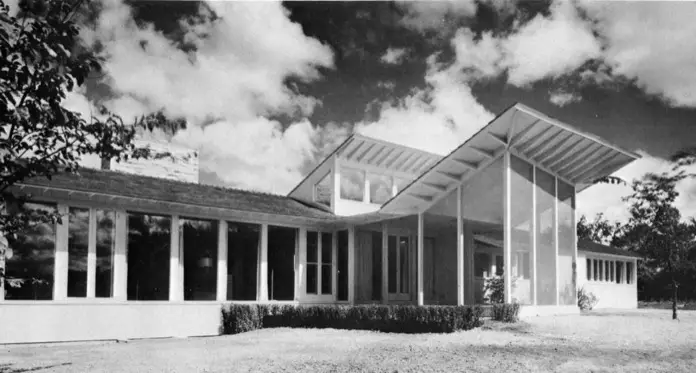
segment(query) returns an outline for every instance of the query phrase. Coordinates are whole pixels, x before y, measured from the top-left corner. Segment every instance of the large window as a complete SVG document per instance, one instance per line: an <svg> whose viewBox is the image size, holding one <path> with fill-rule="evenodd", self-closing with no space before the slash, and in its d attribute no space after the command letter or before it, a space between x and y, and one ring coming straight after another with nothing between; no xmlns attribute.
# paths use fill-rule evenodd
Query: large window
<svg viewBox="0 0 696 373"><path fill-rule="evenodd" d="M392 178L389 176L374 174L368 174L368 178L370 189L370 203L378 204L382 204L388 201L392 196Z"/></svg>
<svg viewBox="0 0 696 373"><path fill-rule="evenodd" d="M623 277L624 273L623 272L623 262L619 261L617 261L616 264L616 282L617 284L621 284L624 282Z"/></svg>
<svg viewBox="0 0 696 373"><path fill-rule="evenodd" d="M589 280L587 281L592 280L592 275L591 277L592 271L592 260L588 258L586 260L586 279Z"/></svg>
<svg viewBox="0 0 696 373"><path fill-rule="evenodd" d="M333 187L332 183L331 172L329 172L315 185L314 192L314 198L315 202L330 206L331 202L332 193Z"/></svg>
<svg viewBox="0 0 696 373"><path fill-rule="evenodd" d="M319 262L319 233L314 231L307 231L307 249L306 260L307 264L306 291L307 294L318 294L319 272L318 268Z"/></svg>
<svg viewBox="0 0 696 373"><path fill-rule="evenodd" d="M410 290L410 244L408 236L390 236L388 238L388 287L389 293L408 294Z"/></svg>
<svg viewBox="0 0 696 373"><path fill-rule="evenodd" d="M510 189L511 198L510 215L511 227L510 231L511 257L512 261L511 266L511 275L512 285L510 291L512 300L521 304L531 304L531 299L533 282L531 278L532 267L532 243L534 211L533 198L534 185L533 180L534 169L531 164L515 156L510 156Z"/></svg>
<svg viewBox="0 0 696 373"><path fill-rule="evenodd" d="M348 230L342 230L337 233L337 287L338 285L337 294L337 299L340 301L348 300Z"/></svg>
<svg viewBox="0 0 696 373"><path fill-rule="evenodd" d="M333 238L332 233L308 231L307 234L307 294L332 294L332 278L333 268L332 264L333 250Z"/></svg>
<svg viewBox="0 0 696 373"><path fill-rule="evenodd" d="M257 279L258 259L260 239L260 225L254 224L228 222L228 242L227 295L227 300L257 300Z"/></svg>
<svg viewBox="0 0 696 373"><path fill-rule="evenodd" d="M555 186L555 178L551 175L536 167L535 177L536 191L536 261L535 265L536 271L536 285L537 304L542 305L555 305L557 296L556 281L556 246L554 230L555 226L554 222L556 218L554 210L554 206L556 201Z"/></svg>
<svg viewBox="0 0 696 373"><path fill-rule="evenodd" d="M365 176L365 172L363 171L346 168L340 169L340 195L341 199L357 201L362 202L364 198Z"/></svg>
<svg viewBox="0 0 696 373"><path fill-rule="evenodd" d="M332 273L333 241L333 237L331 233L325 233L321 233L321 260L320 258L321 265L320 288L322 294L332 294Z"/></svg>
<svg viewBox="0 0 696 373"><path fill-rule="evenodd" d="M217 250L218 228L217 221L213 221L186 219L181 219L180 240L180 247L183 252L184 284L184 300L215 300L217 284Z"/></svg>
<svg viewBox="0 0 696 373"><path fill-rule="evenodd" d="M95 297L113 297L113 271L115 247L115 213L111 211L102 210L96 209L96 256Z"/></svg>
<svg viewBox="0 0 696 373"><path fill-rule="evenodd" d="M5 262L5 299L12 300L53 300L54 267L55 257L55 245L56 237L55 224L49 223L36 223L20 234L15 238L9 238ZM24 214L38 216L56 211L54 206L36 203L25 203L20 212Z"/></svg>
<svg viewBox="0 0 696 373"><path fill-rule="evenodd" d="M169 281L171 229L171 217L150 215L135 213L128 213L128 238L127 255L128 259L127 288L127 300L169 300Z"/></svg>
<svg viewBox="0 0 696 373"><path fill-rule="evenodd" d="M268 300L294 300L294 293L295 279L294 275L295 263L295 255L297 246L298 232L296 228L268 226L268 266L267 281L269 293Z"/></svg>
<svg viewBox="0 0 696 373"><path fill-rule="evenodd" d="M474 253L474 273L475 277L483 278L490 276L491 261L490 254L481 252Z"/></svg>
<svg viewBox="0 0 696 373"><path fill-rule="evenodd" d="M574 273L575 239L575 190L573 186L564 182L559 179L557 183L558 199L557 197L558 211L558 289L559 303L562 305L572 305L576 304L576 287Z"/></svg>
<svg viewBox="0 0 696 373"><path fill-rule="evenodd" d="M631 262L626 262L626 283L628 284L632 284L633 282L633 263Z"/></svg>
<svg viewBox="0 0 696 373"><path fill-rule="evenodd" d="M68 235L68 280L67 297L87 297L87 283L89 240L89 232L90 210L86 208L78 208L70 207L68 217L69 228Z"/></svg>

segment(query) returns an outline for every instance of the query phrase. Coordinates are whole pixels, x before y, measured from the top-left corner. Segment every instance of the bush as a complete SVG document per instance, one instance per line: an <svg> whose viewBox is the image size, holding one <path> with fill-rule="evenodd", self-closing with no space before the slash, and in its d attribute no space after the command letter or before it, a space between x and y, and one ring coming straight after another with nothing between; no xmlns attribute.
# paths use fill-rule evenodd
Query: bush
<svg viewBox="0 0 696 373"><path fill-rule="evenodd" d="M235 334L263 328L276 327L315 328L328 328L358 330L370 330L400 333L423 333L442 332L447 333L462 330L469 330L481 325L482 308L478 306L424 306L396 305L392 306L376 305L341 306L337 305L325 306L261 305L223 305L221 334Z"/></svg>
<svg viewBox="0 0 696 373"><path fill-rule="evenodd" d="M583 288L578 290L578 307L582 310L592 310L596 305L599 299L591 292L587 291Z"/></svg>
<svg viewBox="0 0 696 373"><path fill-rule="evenodd" d="M495 304L504 302L504 278L501 276L493 276L484 278L484 287L483 291L484 295L484 301L488 303Z"/></svg>
<svg viewBox="0 0 696 373"><path fill-rule="evenodd" d="M510 303L512 304L504 303L494 304L492 308L492 316L493 320L500 321L508 323L513 323L518 321L519 317L520 305L517 303Z"/></svg>

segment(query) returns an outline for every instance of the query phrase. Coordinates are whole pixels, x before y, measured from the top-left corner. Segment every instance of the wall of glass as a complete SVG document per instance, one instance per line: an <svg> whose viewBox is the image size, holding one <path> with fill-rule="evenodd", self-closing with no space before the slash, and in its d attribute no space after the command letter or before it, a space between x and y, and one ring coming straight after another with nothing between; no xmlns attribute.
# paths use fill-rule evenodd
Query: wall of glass
<svg viewBox="0 0 696 373"><path fill-rule="evenodd" d="M115 245L115 215L114 211L96 209L96 258L95 297L113 297L113 276Z"/></svg>
<svg viewBox="0 0 696 373"><path fill-rule="evenodd" d="M68 214L68 280L67 297L87 297L87 285L88 259L90 210L87 208L82 208L70 207Z"/></svg>
<svg viewBox="0 0 696 373"><path fill-rule="evenodd" d="M510 155L510 188L511 204L510 208L511 234L511 288L510 293L513 301L522 304L531 304L532 300L533 269L532 256L532 223L534 218L533 209L533 165L517 157Z"/></svg>
<svg viewBox="0 0 696 373"><path fill-rule="evenodd" d="M127 256L128 265L127 276L127 300L169 300L169 290L171 230L171 218L167 216L160 216L135 213L128 213L127 219L128 231Z"/></svg>
<svg viewBox="0 0 696 373"><path fill-rule="evenodd" d="M555 178L550 174L536 167L536 251L536 293L538 305L555 305L557 293L556 284L556 246L554 230L555 214Z"/></svg>
<svg viewBox="0 0 696 373"><path fill-rule="evenodd" d="M260 225L256 224L229 222L227 242L228 247L227 290L227 300L257 300L257 284L258 262L261 229Z"/></svg>
<svg viewBox="0 0 696 373"><path fill-rule="evenodd" d="M183 253L184 283L184 300L215 300L217 285L217 269L218 257L217 253L218 227L217 221L213 221L189 219L181 219L180 238L180 246Z"/></svg>
<svg viewBox="0 0 696 373"><path fill-rule="evenodd" d="M575 246L575 192L573 186L558 179L558 269L558 277L559 305L576 305L576 267L574 262Z"/></svg>

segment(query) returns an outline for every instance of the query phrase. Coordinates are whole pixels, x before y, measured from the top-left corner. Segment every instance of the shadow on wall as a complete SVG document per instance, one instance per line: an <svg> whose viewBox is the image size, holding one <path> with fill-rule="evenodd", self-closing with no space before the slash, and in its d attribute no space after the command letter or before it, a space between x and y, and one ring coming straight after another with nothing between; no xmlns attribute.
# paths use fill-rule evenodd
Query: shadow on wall
<svg viewBox="0 0 696 373"><path fill-rule="evenodd" d="M43 366L39 366L28 368L13 368L11 364L0 364L0 373L10 373L31 372L45 370L58 367L72 365L69 361L65 363L48 365Z"/></svg>

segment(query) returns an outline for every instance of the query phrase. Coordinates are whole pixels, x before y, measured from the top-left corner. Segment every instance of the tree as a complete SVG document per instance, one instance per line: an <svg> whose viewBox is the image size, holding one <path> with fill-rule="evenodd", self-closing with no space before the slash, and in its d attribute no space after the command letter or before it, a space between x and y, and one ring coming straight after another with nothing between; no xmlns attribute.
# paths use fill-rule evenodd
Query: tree
<svg viewBox="0 0 696 373"><path fill-rule="evenodd" d="M612 245L614 240L620 233L623 227L620 222L611 222L605 218L603 213L599 213L591 223L583 214L577 223L577 231L578 239L584 239L599 243Z"/></svg>
<svg viewBox="0 0 696 373"><path fill-rule="evenodd" d="M147 130L163 126L172 132L185 126L182 121L168 122L161 112L139 118L132 124L125 124L120 117L102 108L89 121L63 106L67 93L83 85L91 73L99 71L102 60L80 42L78 26L73 18L83 7L83 0L21 0L16 16L10 16L8 5L0 1L0 236L9 239L33 225L43 222L60 222L58 213L22 211L21 205L30 196L17 196L12 186L32 178L47 177L62 172L77 172L81 157L90 153L118 161L150 156L149 148L137 148L132 142L139 128ZM4 249L0 246L0 259L4 258ZM0 264L0 279L4 277L2 271L4 266Z"/></svg>
<svg viewBox="0 0 696 373"><path fill-rule="evenodd" d="M641 254L644 259L644 268L653 273L661 273L669 277L672 290L672 303L673 319L677 319L678 282L679 274L688 271L693 271L696 267L694 259L694 250L696 250L696 221L693 217L687 221L682 221L679 210L673 205L679 193L675 190L677 183L688 177L693 177L682 170L675 172L658 174L650 173L645 175L642 179L634 181L632 185L633 193L623 199L630 204L629 211L630 215L629 222L621 240L622 244Z"/></svg>

